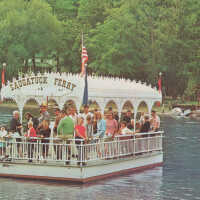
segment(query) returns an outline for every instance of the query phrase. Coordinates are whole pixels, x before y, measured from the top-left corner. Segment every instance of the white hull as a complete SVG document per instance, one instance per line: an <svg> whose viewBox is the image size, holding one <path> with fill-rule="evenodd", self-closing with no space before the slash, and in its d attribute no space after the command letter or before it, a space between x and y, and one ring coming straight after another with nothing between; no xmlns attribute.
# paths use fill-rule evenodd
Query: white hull
<svg viewBox="0 0 200 200"><path fill-rule="evenodd" d="M158 154L151 155L151 154L130 159L112 160L112 162L100 165L87 166L83 167L73 166L67 167L69 166L43 165L34 164L6 163L0 163L0 177L26 178L28 179L45 180L70 181L79 182L83 183L109 177L116 175L119 175L150 168L157 166L162 165L163 161L163 153L156 153Z"/></svg>

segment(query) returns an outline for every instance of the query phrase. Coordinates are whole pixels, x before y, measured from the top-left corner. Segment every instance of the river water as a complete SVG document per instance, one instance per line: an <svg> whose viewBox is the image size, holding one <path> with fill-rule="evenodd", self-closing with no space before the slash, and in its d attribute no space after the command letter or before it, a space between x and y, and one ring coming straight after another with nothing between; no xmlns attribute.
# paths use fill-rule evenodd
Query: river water
<svg viewBox="0 0 200 200"><path fill-rule="evenodd" d="M63 183L34 181L8 179L0 178L0 199L8 200L24 200L28 199L45 200L63 199L80 200L131 200L200 200L200 157L199 153L200 147L200 122L185 120L176 120L169 117L161 117L162 125L165 132L164 147L164 163L163 167L159 167L139 173L102 180L91 184L77 185ZM11 116L12 108L0 108L0 123L7 123Z"/></svg>

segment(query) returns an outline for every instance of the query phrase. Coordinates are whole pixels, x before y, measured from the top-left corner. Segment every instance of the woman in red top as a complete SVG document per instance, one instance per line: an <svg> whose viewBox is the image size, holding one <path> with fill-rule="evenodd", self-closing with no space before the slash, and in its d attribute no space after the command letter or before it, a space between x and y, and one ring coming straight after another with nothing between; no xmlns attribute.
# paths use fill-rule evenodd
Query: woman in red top
<svg viewBox="0 0 200 200"><path fill-rule="evenodd" d="M28 131L26 135L25 133L25 137L27 137L28 141L28 160L29 158L28 162L32 162L34 147L34 142L36 142L36 139L31 138L33 137L37 137L36 131L33 126L33 122L31 120L28 124Z"/></svg>
<svg viewBox="0 0 200 200"><path fill-rule="evenodd" d="M79 117L81 118L78 118L78 122L76 126L75 127L75 136L78 140L78 138L81 139L87 139L86 130L87 129L83 126L84 122L84 118L83 117Z"/></svg>
<svg viewBox="0 0 200 200"><path fill-rule="evenodd" d="M86 140L87 138L86 129L83 125L84 123L84 119L85 118L82 117L78 118L78 122L76 126L75 127L75 140L76 138L75 142L77 146L78 154L78 160L77 164L80 165L81 162L79 161L83 161L85 160L87 156L86 157L87 150L86 148L81 146L80 144L84 144L85 142L80 140L82 139ZM84 165L87 163L83 162L81 163ZM82 147L82 151L81 149Z"/></svg>

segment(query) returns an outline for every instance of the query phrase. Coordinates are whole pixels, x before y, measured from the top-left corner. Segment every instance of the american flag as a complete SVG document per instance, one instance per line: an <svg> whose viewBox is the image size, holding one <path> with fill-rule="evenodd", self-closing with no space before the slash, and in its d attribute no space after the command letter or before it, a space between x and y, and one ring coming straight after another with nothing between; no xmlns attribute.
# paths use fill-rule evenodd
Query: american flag
<svg viewBox="0 0 200 200"><path fill-rule="evenodd" d="M3 67L2 71L1 76L2 87L5 86L5 69Z"/></svg>
<svg viewBox="0 0 200 200"><path fill-rule="evenodd" d="M159 93L162 93L162 81L161 76L158 81L158 89Z"/></svg>
<svg viewBox="0 0 200 200"><path fill-rule="evenodd" d="M85 46L82 46L82 55L81 53L82 57L82 66L81 73L82 75L85 74L85 64L88 60L88 56L87 51Z"/></svg>

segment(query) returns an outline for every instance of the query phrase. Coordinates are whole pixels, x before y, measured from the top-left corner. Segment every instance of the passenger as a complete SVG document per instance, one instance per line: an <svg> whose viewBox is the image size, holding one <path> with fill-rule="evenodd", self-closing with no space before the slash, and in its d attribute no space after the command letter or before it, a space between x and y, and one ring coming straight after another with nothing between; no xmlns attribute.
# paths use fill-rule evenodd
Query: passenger
<svg viewBox="0 0 200 200"><path fill-rule="evenodd" d="M119 135L121 135L125 137L121 137L117 138L119 139L119 145L120 143L119 148L120 146L119 150L122 154L126 154L130 151L127 150L131 149L131 146L129 141L127 140L131 138L132 131L131 130L127 128L127 123L124 121L123 120L120 124ZM129 135L128 137L126 136Z"/></svg>
<svg viewBox="0 0 200 200"><path fill-rule="evenodd" d="M40 111L39 124L40 127L40 123L41 124L43 120L47 121L49 125L50 120L50 116L47 110L47 103L46 102L42 102L42 104L40 106Z"/></svg>
<svg viewBox="0 0 200 200"><path fill-rule="evenodd" d="M7 132L5 128L6 127L1 127L0 132L0 155L2 159L2 155L4 158L6 154L6 149L5 136L7 136Z"/></svg>
<svg viewBox="0 0 200 200"><path fill-rule="evenodd" d="M160 117L157 115L155 110L152 110L151 114L150 125L151 123L151 128L153 132L157 132L159 130L160 126Z"/></svg>
<svg viewBox="0 0 200 200"><path fill-rule="evenodd" d="M59 136L58 131L58 127L60 122L66 115L66 111L64 110L63 109L60 113L60 118L61 118L59 122L56 131L57 129L57 132L54 132L54 145L55 143L54 148L54 150L57 160L61 160L62 158L62 146L59 144L63 144L62 137L62 135Z"/></svg>
<svg viewBox="0 0 200 200"><path fill-rule="evenodd" d="M113 118L118 122L119 121L119 117L118 112L114 112L113 114ZM118 128L119 128L119 127L118 126Z"/></svg>
<svg viewBox="0 0 200 200"><path fill-rule="evenodd" d="M98 111L99 110L95 109L93 115L94 113L93 120L93 134L97 134L97 117Z"/></svg>
<svg viewBox="0 0 200 200"><path fill-rule="evenodd" d="M86 119L87 121L86 128L85 126L86 130L87 137L92 139L93 137L93 128L92 119L90 115L88 115Z"/></svg>
<svg viewBox="0 0 200 200"><path fill-rule="evenodd" d="M24 136L27 138L28 142L28 160L29 158L28 162L32 162L34 149L35 144L34 144L37 140L31 137L37 137L36 131L34 127L33 126L33 122L31 121L29 122L28 123L28 130L26 134Z"/></svg>
<svg viewBox="0 0 200 200"><path fill-rule="evenodd" d="M71 154L70 141L69 139L71 138L73 138L74 134L74 124L73 120L69 117L67 113L69 113L69 111L70 110L66 109L64 118L61 119L58 126L57 132L59 137L68 139L67 141L66 143L67 145L66 152L67 150L66 159L66 164L70 164Z"/></svg>
<svg viewBox="0 0 200 200"><path fill-rule="evenodd" d="M127 125L126 121L122 121L120 124L119 135L123 135L132 134L132 132L128 127L127 129Z"/></svg>
<svg viewBox="0 0 200 200"><path fill-rule="evenodd" d="M57 128L59 123L62 118L60 109L58 108L56 108L55 111L55 116L56 116L54 124L53 133L54 131L54 136L58 135L57 134Z"/></svg>
<svg viewBox="0 0 200 200"><path fill-rule="evenodd" d="M69 117L71 117L74 123L74 125L76 125L78 121L78 115L77 115L75 107L70 107L69 110Z"/></svg>
<svg viewBox="0 0 200 200"><path fill-rule="evenodd" d="M39 124L39 120L37 118L33 117L34 116L30 113L28 111L25 115L25 119L27 120L27 131L28 129L28 124L31 120L33 122L33 126L35 130L36 130Z"/></svg>
<svg viewBox="0 0 200 200"><path fill-rule="evenodd" d="M60 159L59 154L60 156L60 152L59 148L60 150L60 145L57 145L61 143L60 142L57 138L55 138L57 135L57 128L59 123L62 118L63 118L62 113L59 108L56 108L55 111L55 116L56 116L54 124L53 132L54 142L53 140L54 144L54 152L56 156L57 160L58 160Z"/></svg>
<svg viewBox="0 0 200 200"><path fill-rule="evenodd" d="M106 123L106 136L112 136L114 138L115 135L118 131L118 125L117 121L113 118L113 114L111 113L109 113L105 116L107 116Z"/></svg>
<svg viewBox="0 0 200 200"><path fill-rule="evenodd" d="M97 116L97 135L101 138L103 138L105 136L106 128L106 122L102 117L102 116L101 112L98 112L96 118Z"/></svg>
<svg viewBox="0 0 200 200"><path fill-rule="evenodd" d="M83 124L84 124L84 119L85 118L81 117L79 118L78 119L78 123L75 127L75 137L76 141L75 141L77 146L78 152L78 160L77 164L80 165L81 161L84 161L87 157L87 149L83 148L85 147L80 146L80 144L85 144L86 140L87 140L87 136L86 129ZM83 166L84 165L87 163L83 162ZM81 141L82 140L84 141Z"/></svg>
<svg viewBox="0 0 200 200"><path fill-rule="evenodd" d="M20 122L19 117L19 113L18 111L14 111L13 113L13 117L11 121L10 122L10 132L11 132L16 136L17 148L18 154L21 155L21 150L20 146L21 138L18 138L22 136L21 132L22 128L22 124Z"/></svg>
<svg viewBox="0 0 200 200"><path fill-rule="evenodd" d="M48 137L49 138L51 133L51 129L49 127L49 122L47 120L43 120L39 126L39 134L41 138L44 138L41 140L42 146L42 155L45 163L46 161L47 157L48 159L49 145L49 141Z"/></svg>
<svg viewBox="0 0 200 200"><path fill-rule="evenodd" d="M84 126L86 127L87 120L86 119L88 115L90 115L92 119L93 122L93 117L94 117L93 113L89 112L89 106L88 105L84 105L84 109L83 113L79 114L79 117L82 117L84 120Z"/></svg>
<svg viewBox="0 0 200 200"><path fill-rule="evenodd" d="M77 114L75 106L70 106L69 111L69 117L71 117L71 119L72 119L74 123L74 127L77 125L78 121L78 114ZM74 139L71 143L71 151L72 157L77 157L78 153L77 154L77 149L75 143L75 141ZM73 134L75 140L75 130L74 132L74 136Z"/></svg>
<svg viewBox="0 0 200 200"><path fill-rule="evenodd" d="M127 124L127 128L130 128L128 129L133 130L134 126L134 119L132 118L132 114L130 110L128 110L122 120L123 122L124 120Z"/></svg>
<svg viewBox="0 0 200 200"><path fill-rule="evenodd" d="M140 125L141 126L144 124L145 120L145 113L143 112L141 112L140 121L139 119Z"/></svg>
<svg viewBox="0 0 200 200"><path fill-rule="evenodd" d="M150 126L150 122L149 117L150 116L146 115L144 117L144 122L141 127L140 132L142 133L146 133L150 131L151 130Z"/></svg>

